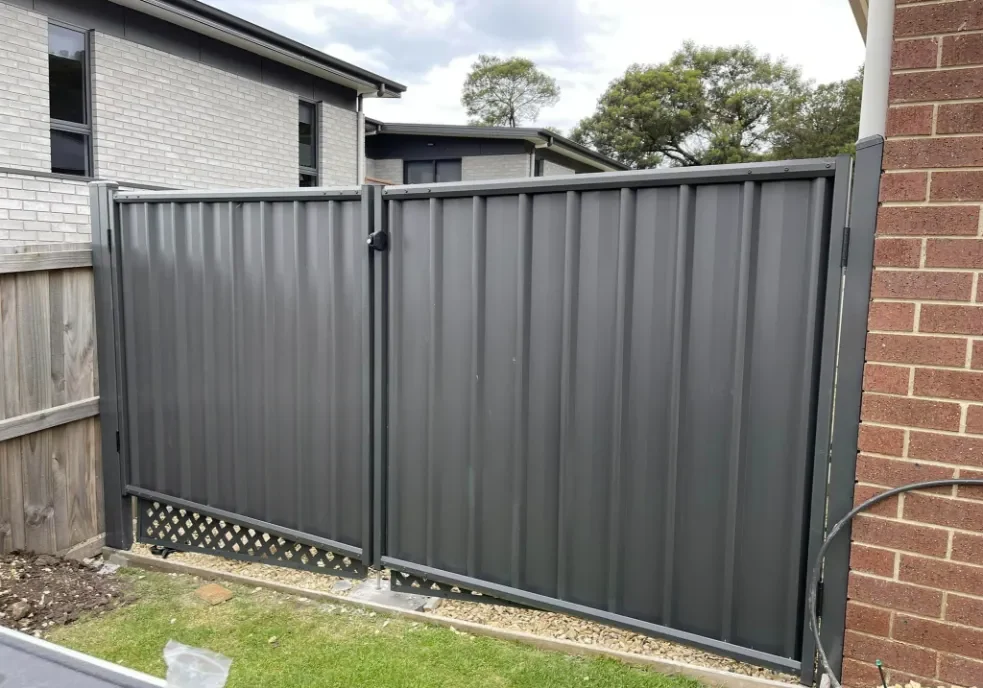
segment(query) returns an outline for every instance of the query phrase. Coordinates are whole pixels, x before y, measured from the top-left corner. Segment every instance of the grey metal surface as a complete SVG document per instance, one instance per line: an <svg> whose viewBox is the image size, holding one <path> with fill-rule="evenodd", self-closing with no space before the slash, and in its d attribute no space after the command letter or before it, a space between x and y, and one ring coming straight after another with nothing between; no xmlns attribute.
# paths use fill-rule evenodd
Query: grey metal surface
<svg viewBox="0 0 983 688"><path fill-rule="evenodd" d="M244 193L239 200L191 201L179 194L151 194L120 204L119 258L121 266L126 419L123 443L129 455L129 486L345 545L344 550L358 556L368 539L370 474L369 459L369 277L362 202L356 193L325 200L316 188L306 195L294 193L287 200L252 200Z"/></svg>
<svg viewBox="0 0 983 688"><path fill-rule="evenodd" d="M822 323L821 365L816 406L816 432L808 540L806 561L808 567L814 562L825 536L825 521L827 494L828 458L830 453L837 352L839 341L839 323L842 295L844 264L849 239L844 229L848 224L852 162L849 155L837 157L837 162L831 211L831 225L825 286L825 302ZM809 628L809 623L804 623L803 638L801 681L805 685L812 685L814 677L814 663L808 659L815 656L816 650L814 637ZM807 599L804 618L809 619Z"/></svg>
<svg viewBox="0 0 983 688"><path fill-rule="evenodd" d="M867 328L879 191L884 144L884 137L876 136L858 142L852 193L850 220L851 231L850 250L846 268L837 371L837 388L832 430L832 444L830 461L827 523L834 524L846 515L853 506ZM850 552L850 526L831 544L825 558L823 573L823 602L821 611L821 638L832 667L839 676L842 661Z"/></svg>
<svg viewBox="0 0 983 688"><path fill-rule="evenodd" d="M386 188L391 242L389 285L388 449L383 561L420 573L498 590L594 616L633 620L641 629L664 629L712 647L788 669L799 668L805 567L835 162L811 161L775 166L612 174L600 178L461 185Z"/></svg>
<svg viewBox="0 0 983 688"><path fill-rule="evenodd" d="M126 495L126 454L121 452L116 440L121 434L125 416L121 411L123 389L121 362L122 350L119 272L116 263L118 255L111 250L112 236L118 234L117 219L117 207L112 201L117 185L109 182L90 183L91 221L95 312L98 338L99 392L102 462L103 507L107 546L127 550L132 543L132 516L129 499Z"/></svg>
<svg viewBox="0 0 983 688"><path fill-rule="evenodd" d="M63 688L67 686L74 688L106 688L112 686L123 688L141 688L162 687L167 684L162 680L102 661L11 630L0 627L0 688Z"/></svg>

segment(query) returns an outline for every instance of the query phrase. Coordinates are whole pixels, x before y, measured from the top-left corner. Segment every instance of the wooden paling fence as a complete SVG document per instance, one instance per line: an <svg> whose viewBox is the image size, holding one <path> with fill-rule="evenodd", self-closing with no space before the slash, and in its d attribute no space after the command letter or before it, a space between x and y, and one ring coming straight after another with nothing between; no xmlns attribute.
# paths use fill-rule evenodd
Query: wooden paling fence
<svg viewBox="0 0 983 688"><path fill-rule="evenodd" d="M0 464L0 554L21 549L40 553L87 554L98 549L103 531L102 486L92 262L91 246L58 244L0 249Z"/></svg>

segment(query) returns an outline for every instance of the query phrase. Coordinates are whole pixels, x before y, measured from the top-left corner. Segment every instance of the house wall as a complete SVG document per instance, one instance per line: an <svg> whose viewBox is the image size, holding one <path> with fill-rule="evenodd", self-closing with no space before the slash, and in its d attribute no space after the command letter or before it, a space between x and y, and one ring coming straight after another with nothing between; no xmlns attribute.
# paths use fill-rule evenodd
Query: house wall
<svg viewBox="0 0 983 688"><path fill-rule="evenodd" d="M180 188L211 187L290 187L298 184L297 96L287 91L106 34L97 32L93 40L94 61L93 105L96 136L95 169L97 176Z"/></svg>
<svg viewBox="0 0 983 688"><path fill-rule="evenodd" d="M357 184L358 129L354 91L103 0L0 0L0 245L57 241L89 240L86 178L51 175L48 82L47 29L49 18L91 30L91 73L94 176L127 184L187 188L210 187L296 187L298 180L297 104L300 97L321 103L320 160L321 185Z"/></svg>
<svg viewBox="0 0 983 688"><path fill-rule="evenodd" d="M600 172L599 170L584 163L573 160L565 156L559 154L548 148L545 148L536 150L536 157L544 160L544 176L550 176Z"/></svg>
<svg viewBox="0 0 983 688"><path fill-rule="evenodd" d="M387 181L393 184L403 184L403 167L404 163L403 159L391 159L375 160L367 159L367 175L373 178Z"/></svg>
<svg viewBox="0 0 983 688"><path fill-rule="evenodd" d="M42 171L50 171L50 152L47 43L47 20L44 16L10 5L0 4L0 165Z"/></svg>
<svg viewBox="0 0 983 688"><path fill-rule="evenodd" d="M976 0L897 4L894 61L875 251L855 497L858 503L889 487L938 478L983 477L983 239L980 220L983 189L983 14ZM880 685L875 659L883 659L890 685L915 680L927 685L983 686L983 489L947 488L906 494L882 503L854 523L843 677L852 687Z"/></svg>
<svg viewBox="0 0 983 688"><path fill-rule="evenodd" d="M525 178L530 176L530 153L520 154L476 156L462 158L462 181L477 181L516 178Z"/></svg>
<svg viewBox="0 0 983 688"><path fill-rule="evenodd" d="M367 168L376 171L368 176L390 180L394 183L403 183L403 166L406 161L457 158L462 159L462 181L476 181L530 176L530 154L533 147L525 141L387 134L378 134L366 137Z"/></svg>

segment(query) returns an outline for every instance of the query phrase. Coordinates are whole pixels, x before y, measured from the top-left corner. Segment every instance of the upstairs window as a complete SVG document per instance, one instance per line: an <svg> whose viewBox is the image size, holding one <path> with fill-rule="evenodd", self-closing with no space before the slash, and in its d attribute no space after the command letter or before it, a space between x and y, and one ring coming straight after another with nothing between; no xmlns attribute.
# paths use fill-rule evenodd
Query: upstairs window
<svg viewBox="0 0 983 688"><path fill-rule="evenodd" d="M429 160L409 161L405 163L404 180L405 184L419 184L462 181L462 159L447 159L445 160Z"/></svg>
<svg viewBox="0 0 983 688"><path fill-rule="evenodd" d="M89 102L89 51L88 36L86 32L52 23L48 28L50 126L51 140L51 172L83 176L91 176L91 126Z"/></svg>
<svg viewBox="0 0 983 688"><path fill-rule="evenodd" d="M317 104L305 101L299 101L299 187L313 187L318 186L318 129Z"/></svg>

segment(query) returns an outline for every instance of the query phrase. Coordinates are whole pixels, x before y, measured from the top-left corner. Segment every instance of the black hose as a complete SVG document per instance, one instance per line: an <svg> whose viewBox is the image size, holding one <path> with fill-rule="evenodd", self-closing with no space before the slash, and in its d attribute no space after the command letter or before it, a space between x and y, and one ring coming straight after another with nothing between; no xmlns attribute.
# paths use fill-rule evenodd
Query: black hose
<svg viewBox="0 0 983 688"><path fill-rule="evenodd" d="M966 479L954 478L915 483L891 489L869 499L855 507L833 526L818 552L816 562L810 576L809 593L810 624L818 652L821 667L828 677L833 688L842 688L831 668L820 638L816 605L818 586L823 561L830 543L841 530L859 513L880 502L902 493L914 490L957 485L983 487L983 479Z"/></svg>

